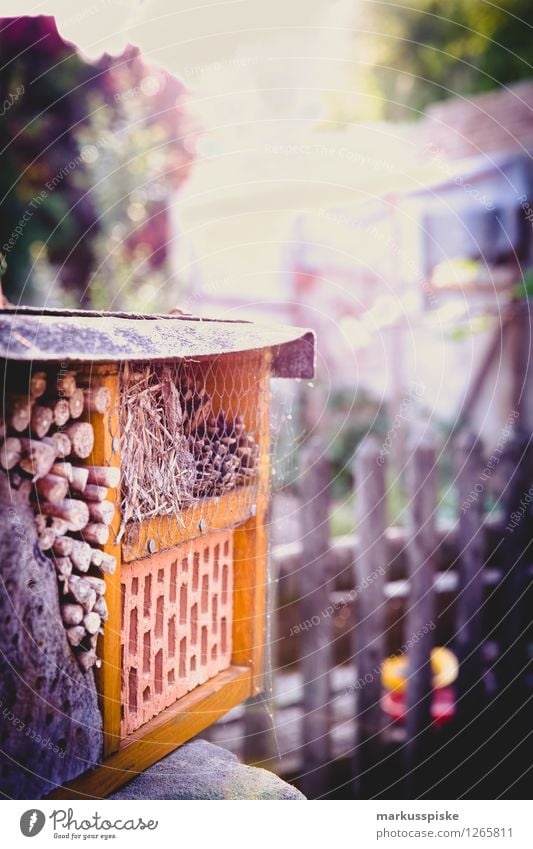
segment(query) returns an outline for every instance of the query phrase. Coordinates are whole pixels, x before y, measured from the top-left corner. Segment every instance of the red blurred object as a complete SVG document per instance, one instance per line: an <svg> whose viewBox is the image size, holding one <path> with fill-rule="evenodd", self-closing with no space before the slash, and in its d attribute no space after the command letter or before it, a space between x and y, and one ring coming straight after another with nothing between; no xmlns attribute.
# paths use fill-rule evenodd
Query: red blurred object
<svg viewBox="0 0 533 849"><path fill-rule="evenodd" d="M431 707L431 713L433 721L436 727L441 727L451 720L455 714L455 694L452 686L434 690ZM395 721L403 721L406 713L405 694L397 691L389 691L384 693L381 702L382 710Z"/></svg>

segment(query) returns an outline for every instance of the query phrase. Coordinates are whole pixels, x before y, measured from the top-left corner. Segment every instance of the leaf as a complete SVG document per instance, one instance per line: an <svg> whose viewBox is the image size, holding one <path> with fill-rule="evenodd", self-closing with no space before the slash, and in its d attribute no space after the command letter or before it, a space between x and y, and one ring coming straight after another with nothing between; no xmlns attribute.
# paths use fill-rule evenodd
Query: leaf
<svg viewBox="0 0 533 849"><path fill-rule="evenodd" d="M533 272L527 272L524 276L522 281L519 284L512 288L511 292L514 297L522 300L526 300L533 296Z"/></svg>

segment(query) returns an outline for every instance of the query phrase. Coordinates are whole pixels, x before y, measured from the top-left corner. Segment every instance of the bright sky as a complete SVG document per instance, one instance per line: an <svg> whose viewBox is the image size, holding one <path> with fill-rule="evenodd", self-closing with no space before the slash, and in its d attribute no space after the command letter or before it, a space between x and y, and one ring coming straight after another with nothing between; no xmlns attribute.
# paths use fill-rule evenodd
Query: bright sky
<svg viewBox="0 0 533 849"><path fill-rule="evenodd" d="M55 14L61 36L77 45L87 57L96 58L104 51L119 54L129 42L142 48L148 62L158 63L184 81L189 91L189 108L203 132L199 147L199 158L185 187L180 190L173 212L176 231L174 265L180 278L218 297L237 299L243 306L240 314L267 316L270 305L287 297L287 255L299 250L298 237L311 239L319 256L321 239L338 266L357 266L365 249L349 227L326 226L324 212L334 209L349 217L361 203L393 191L417 187L446 175L435 173L435 163L422 164L416 134L390 124L336 126L330 121L343 100L353 106L358 93L353 35L360 0L217 0L203 3L192 0L77 0L44 0L24 6L25 13ZM1 15L21 15L21 0L0 0ZM430 357L433 371L449 371L448 353ZM443 383L433 375L426 381L437 388ZM385 317L391 303L375 307ZM376 363L372 366L373 383L379 382ZM359 325L354 337L364 342ZM385 364L384 386L390 376Z"/></svg>

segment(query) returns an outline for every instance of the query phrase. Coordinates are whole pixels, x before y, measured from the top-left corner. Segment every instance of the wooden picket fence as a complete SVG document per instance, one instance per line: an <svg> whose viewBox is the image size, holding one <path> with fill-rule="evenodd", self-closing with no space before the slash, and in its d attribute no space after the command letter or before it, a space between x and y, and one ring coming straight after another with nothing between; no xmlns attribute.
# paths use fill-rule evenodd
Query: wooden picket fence
<svg viewBox="0 0 533 849"><path fill-rule="evenodd" d="M438 450L428 437L406 441L404 431L396 435L402 444L397 453L406 469L402 483L407 494L407 518L402 527L387 527L387 456L376 437L368 436L359 447L353 462L355 493L354 536L331 539L329 521L332 471L324 455L324 441L309 442L302 451L300 491L301 532L299 541L274 549L271 558L271 639L274 683L291 679L291 702L270 689L237 715L226 739L248 761L270 766L295 781L308 796L404 798L517 797L526 791L532 768L530 711L533 694L531 610L533 606L532 576L533 426L533 369L530 301L511 302L461 404L454 438ZM482 402L482 391L494 392L491 375L506 340L511 368L507 387L512 411L497 448L485 449L473 429L474 412ZM434 644L449 647L459 659L459 674L455 686L455 716L449 724L437 730L430 714L432 698L430 656ZM388 654L407 646L409 662L404 723L392 722L382 709L381 665ZM451 461L454 472L455 518L447 526L437 521L440 466ZM303 426L314 433L325 401L315 396L321 410L302 408ZM349 626L340 637L335 616L349 613ZM499 511L492 509L487 495L497 496Z"/></svg>
<svg viewBox="0 0 533 849"><path fill-rule="evenodd" d="M469 432L461 432L453 442L457 520L445 530L437 525L439 458L434 444L426 436L407 443L407 519L402 530L387 527L387 459L377 438L369 435L360 445L354 459L357 534L349 538L331 539L329 526L331 469L319 441L306 445L301 462L301 540L272 552L272 586L277 589L271 613L279 621L273 641L275 675L284 675L278 649L288 642L279 623L286 610L298 650L292 664L299 671L299 763L288 774L310 798L332 795L344 797L437 798L496 794L498 787L519 789L527 769L522 742L529 734L527 711L532 695L527 675L527 595L531 582L530 524L524 498L530 490L531 436L514 427L495 463L485 456L480 441ZM345 690L353 701L352 744L348 749L348 768L340 772L332 744L332 707L337 673L333 610L342 608L347 597L355 610L348 661L342 668ZM249 704L226 739L245 741L240 753L248 761L284 771L283 759L276 759L276 728L280 737L286 724L282 710L273 718L269 693ZM401 596L403 607L394 642L409 646L405 722L399 727L382 710L381 667L390 650L390 600ZM430 654L447 619L445 644L459 657L459 675L455 685L455 718L445 729L436 730L430 714L432 696ZM484 513L486 481L496 470L504 485L501 495L502 517L497 521ZM352 568L352 592L335 590L337 576Z"/></svg>
<svg viewBox="0 0 533 849"><path fill-rule="evenodd" d="M479 440L467 432L454 441L455 486L458 506L455 531L455 560L450 564L456 575L454 638L450 646L460 663L456 689L456 716L446 735L447 763L465 760L474 746L483 747L483 737L475 731L482 712L489 710L491 720L479 725L505 738L503 749L521 744L522 725L505 722L505 712L490 710L500 698L509 710L508 718L521 712L531 697L527 688L526 597L533 559L528 551L531 534L524 502L529 489L530 437L515 428L497 461L506 483L502 495L504 526L495 545L499 569L491 570L490 594L498 593L500 615L489 622L485 610L487 563L494 561L494 551L487 552L487 525L484 513L484 484L496 465L485 460ZM356 595L356 623L352 655L359 687L354 683L355 734L352 764L352 792L361 798L380 794L387 751L385 740L389 720L382 708L381 666L387 654L386 587L391 578L386 513L386 463L378 440L368 436L358 449L355 459L357 550L353 563L355 587L366 587ZM442 743L435 731L430 712L432 696L430 656L436 633L439 549L442 543L436 524L438 501L438 462L435 447L427 437L409 444L406 483L408 502L406 530L404 538L407 600L403 622L404 642L410 646L401 792L406 797L418 797L438 783L432 767L435 749ZM332 588L332 549L329 533L329 468L318 443L308 445L301 465L306 471L302 482L303 516L299 616L302 624L300 650L303 679L303 766L300 784L311 798L326 793L331 786L330 697L332 622L327 614ZM493 664L497 694L488 700L484 680L483 641L496 631L498 655ZM466 792L470 791L474 768L462 770ZM521 516L514 528L510 516Z"/></svg>

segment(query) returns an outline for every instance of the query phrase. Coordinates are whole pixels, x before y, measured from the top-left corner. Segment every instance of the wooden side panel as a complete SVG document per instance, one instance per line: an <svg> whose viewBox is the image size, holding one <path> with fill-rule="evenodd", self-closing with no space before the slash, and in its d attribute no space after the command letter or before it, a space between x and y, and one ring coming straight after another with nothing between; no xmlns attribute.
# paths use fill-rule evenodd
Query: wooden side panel
<svg viewBox="0 0 533 849"><path fill-rule="evenodd" d="M234 546L234 611L233 634L233 663L250 666L252 670L252 685L251 696L261 692L263 685L267 578L268 534L267 528L270 482L270 443L269 420L271 352L262 353L256 374L256 388L258 408L260 412L260 431L259 435L261 450L259 465L258 489L255 515L235 531Z"/></svg>
<svg viewBox="0 0 533 849"><path fill-rule="evenodd" d="M116 504L115 516L109 541L103 548L107 553L117 557L117 568L114 575L106 575L106 597L109 613L109 617L98 645L98 654L102 659L102 666L96 676L104 727L104 758L117 750L120 742L121 704L121 629L120 546L114 543L120 523L120 488L109 493L109 500L114 500ZM92 423L95 434L94 450L86 463L95 465L120 467L119 417L118 413L119 395L118 367L114 366L94 366L86 374L87 381L108 387L111 393L111 407L106 415L92 414L84 416Z"/></svg>

